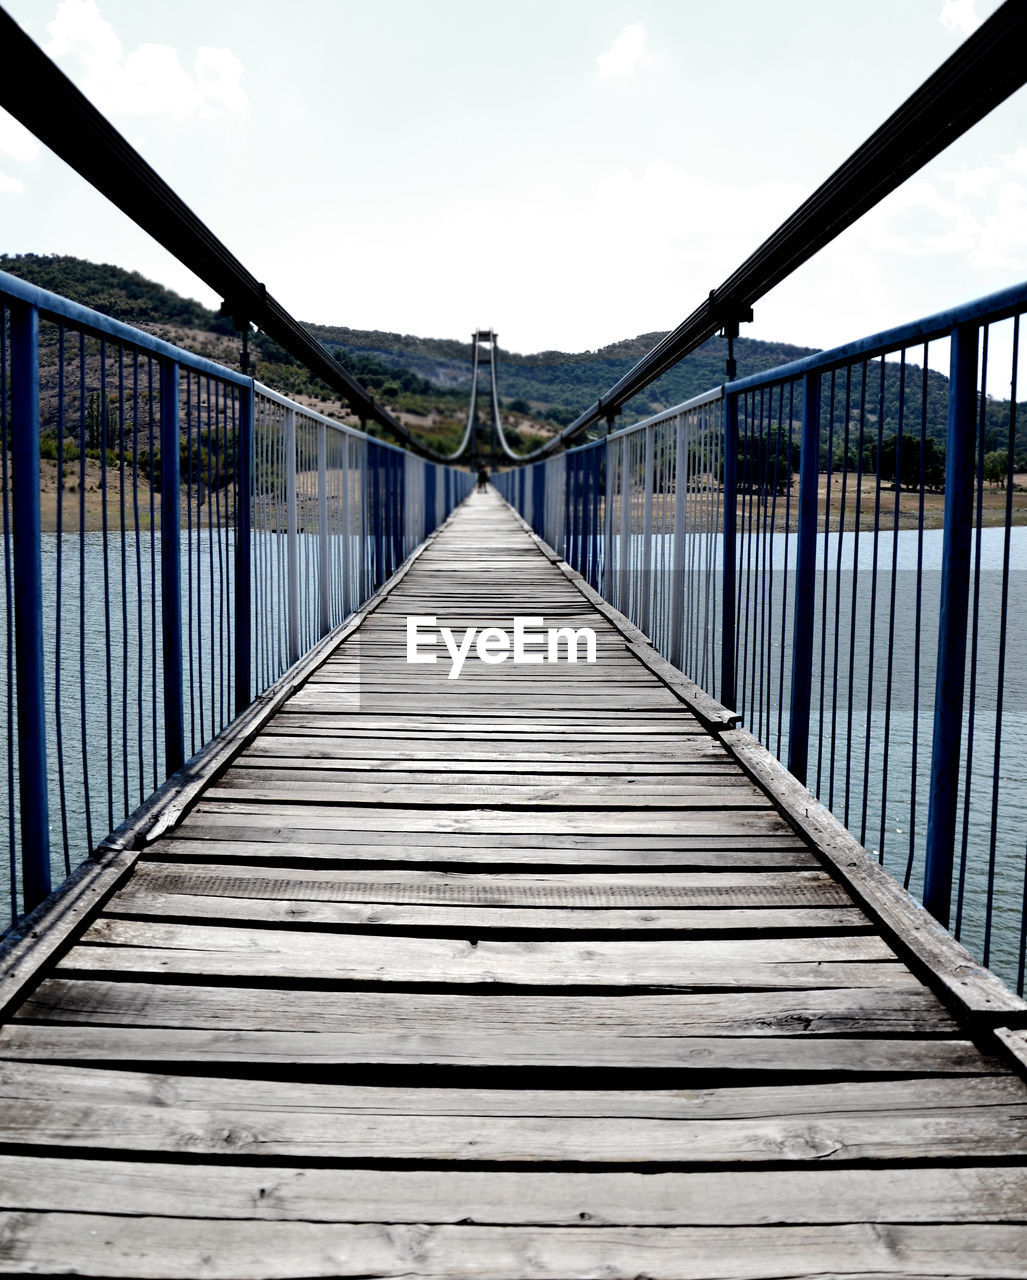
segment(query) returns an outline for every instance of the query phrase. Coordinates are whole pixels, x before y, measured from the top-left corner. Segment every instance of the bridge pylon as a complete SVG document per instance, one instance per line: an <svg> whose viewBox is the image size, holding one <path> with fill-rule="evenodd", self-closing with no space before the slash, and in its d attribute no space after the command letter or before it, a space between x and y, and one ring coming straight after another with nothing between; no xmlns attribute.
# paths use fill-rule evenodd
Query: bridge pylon
<svg viewBox="0 0 1027 1280"><path fill-rule="evenodd" d="M500 422L496 372L497 334L491 330L478 329L472 335L472 380L467 432L469 439L469 460L472 471L476 471L484 461L491 471L499 461ZM479 435L478 396L480 379L485 372L488 377L488 402L490 415L487 451L483 457Z"/></svg>

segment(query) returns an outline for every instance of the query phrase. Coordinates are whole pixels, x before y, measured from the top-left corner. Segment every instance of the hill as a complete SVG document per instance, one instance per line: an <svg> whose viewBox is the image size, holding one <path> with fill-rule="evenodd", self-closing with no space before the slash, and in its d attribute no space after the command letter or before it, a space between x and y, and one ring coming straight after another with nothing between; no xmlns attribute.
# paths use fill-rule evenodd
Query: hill
<svg viewBox="0 0 1027 1280"><path fill-rule="evenodd" d="M313 324L306 327L395 414L436 448L452 449L460 439L466 418L472 364L471 342ZM241 345L230 319L132 272L67 256L0 256L0 269L230 365L238 365ZM497 364L504 428L526 448L535 446L575 418L633 366L665 334L651 331L593 351L520 354L500 349ZM726 341L714 337L627 404L617 425L626 425L717 386L725 377ZM264 334L254 334L250 345L258 379L331 416L351 422L344 402ZM771 368L811 353L807 347L739 338L734 347L740 377ZM941 445L945 436L947 378L929 370L926 435ZM986 448L1003 448L1008 420L1008 401L988 400ZM898 364L885 365L884 410L885 434L896 429L899 393ZM906 366L907 417L913 410L919 426L918 386L921 372L912 363ZM875 436L881 391L868 386L867 424ZM1027 450L1022 427L1018 433L1017 455Z"/></svg>
<svg viewBox="0 0 1027 1280"><path fill-rule="evenodd" d="M463 427L472 367L472 343L334 326L308 325L310 332L327 346L352 373L410 425L445 445ZM227 364L238 364L240 345L231 320L140 275L109 264L94 264L73 256L0 255L0 269ZM505 422L524 437L546 438L594 402L664 335L650 332L592 351L570 353L550 350L526 355L500 350L498 366L499 387ZM713 339L628 405L620 422L627 423L715 386L723 379L727 347L723 340ZM346 418L345 408L335 395L265 336L256 335L250 344L261 380L335 416ZM742 339L735 343L739 369L742 374L772 367L807 353L807 348Z"/></svg>

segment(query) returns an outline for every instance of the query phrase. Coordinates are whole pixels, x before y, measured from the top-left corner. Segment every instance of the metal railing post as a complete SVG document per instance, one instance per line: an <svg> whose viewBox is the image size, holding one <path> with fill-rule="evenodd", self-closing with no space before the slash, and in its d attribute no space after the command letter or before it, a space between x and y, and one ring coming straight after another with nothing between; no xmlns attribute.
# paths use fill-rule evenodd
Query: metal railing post
<svg viewBox="0 0 1027 1280"><path fill-rule="evenodd" d="M342 536L341 591L341 615L344 620L352 611L351 555L353 542L351 525L352 443L349 434L343 436L343 479L341 508Z"/></svg>
<svg viewBox="0 0 1027 1280"><path fill-rule="evenodd" d="M677 418L675 438L675 461L674 478L675 490L671 585L670 642L669 659L679 670L683 664L685 533L687 479L687 456L686 449L687 437L685 416L682 412Z"/></svg>
<svg viewBox="0 0 1027 1280"><path fill-rule="evenodd" d="M433 531L436 526L436 495L437 465L426 461L424 465L424 489L425 493L424 506L424 518L423 535L426 539Z"/></svg>
<svg viewBox="0 0 1027 1280"><path fill-rule="evenodd" d="M977 405L978 328L974 325L957 326L951 336L945 480L945 497L937 667L925 868L924 907L945 926L950 917L954 847L958 806L972 533Z"/></svg>
<svg viewBox="0 0 1027 1280"><path fill-rule="evenodd" d="M286 469L286 540L287 588L287 628L289 663L294 665L301 657L300 626L300 586L298 532L296 451L296 416L294 407L285 409L284 442Z"/></svg>
<svg viewBox="0 0 1027 1280"><path fill-rule="evenodd" d="M251 624L252 558L252 518L253 384L239 388L236 477L236 522L234 556L235 578L234 583L235 677L235 714L240 714L249 706L251 699L252 629Z"/></svg>
<svg viewBox="0 0 1027 1280"><path fill-rule="evenodd" d="M654 427L646 426L645 433L642 555L641 591L639 601L639 629L649 637L650 631L650 618L653 588L652 575L653 548L652 541L652 532L654 477Z"/></svg>
<svg viewBox="0 0 1027 1280"><path fill-rule="evenodd" d="M181 550L179 381L179 364L173 360L163 360L160 367L161 521L161 587L165 766L168 776L183 766L185 756L183 673Z"/></svg>
<svg viewBox="0 0 1027 1280"><path fill-rule="evenodd" d="M328 520L327 469L327 427L322 421L318 426L318 480L319 564L318 586L319 604L319 634L324 637L330 629L330 540Z"/></svg>
<svg viewBox="0 0 1027 1280"><path fill-rule="evenodd" d="M604 490L602 576L602 593L609 600L613 600L614 579L612 575L613 511L612 495L614 490L614 471L613 452L615 447L607 438L603 443L604 459Z"/></svg>
<svg viewBox="0 0 1027 1280"><path fill-rule="evenodd" d="M629 436L624 436L620 438L619 459L619 491L620 497L619 520L617 592L614 604L623 613L628 614L630 594L630 567L632 482L629 451Z"/></svg>
<svg viewBox="0 0 1027 1280"><path fill-rule="evenodd" d="M736 582L737 560L737 473L738 451L738 394L727 393L723 407L723 461L722 594L721 608L722 624L721 649L720 702L727 708L734 709L737 701L736 678Z"/></svg>
<svg viewBox="0 0 1027 1280"><path fill-rule="evenodd" d="M807 775L814 639L814 614L820 430L820 373L808 371L803 378L803 409L801 429L799 490L797 520L797 552L787 768L798 780L805 783Z"/></svg>
<svg viewBox="0 0 1027 1280"><path fill-rule="evenodd" d="M573 489L576 466L576 456L572 454L564 454L564 477L563 546L558 549L565 560L569 563L573 564L570 553L573 511Z"/></svg>
<svg viewBox="0 0 1027 1280"><path fill-rule="evenodd" d="M11 430L13 554L20 820L23 901L25 912L37 906L51 891L44 680L39 435L39 314L36 307L13 303L10 310L11 378Z"/></svg>
<svg viewBox="0 0 1027 1280"><path fill-rule="evenodd" d="M368 497L368 513L373 526L374 536L374 560L371 581L371 591L385 581L384 562L384 549L385 545L384 524L386 514L382 501L382 491L380 457L380 446L373 441L368 441L366 448L367 467L369 472L370 486Z"/></svg>

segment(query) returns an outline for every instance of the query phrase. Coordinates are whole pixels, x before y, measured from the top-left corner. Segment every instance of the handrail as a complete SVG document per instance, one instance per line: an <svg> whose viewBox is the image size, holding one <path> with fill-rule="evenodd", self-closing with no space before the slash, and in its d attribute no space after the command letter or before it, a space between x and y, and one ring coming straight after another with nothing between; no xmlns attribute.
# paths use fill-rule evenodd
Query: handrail
<svg viewBox="0 0 1027 1280"><path fill-rule="evenodd" d="M252 321L304 365L345 397L362 421L374 420L421 456L444 462L447 458L417 438L376 400L259 282L55 64L43 52L4 9L0 7L0 105L221 296L240 328Z"/></svg>
<svg viewBox="0 0 1027 1280"><path fill-rule="evenodd" d="M663 338L602 396L554 438L520 459L523 463L548 456L590 426L612 419L631 399L721 329L733 330L762 296L809 259L1027 81L1027 6L1020 0L1006 0L794 213L674 330Z"/></svg>

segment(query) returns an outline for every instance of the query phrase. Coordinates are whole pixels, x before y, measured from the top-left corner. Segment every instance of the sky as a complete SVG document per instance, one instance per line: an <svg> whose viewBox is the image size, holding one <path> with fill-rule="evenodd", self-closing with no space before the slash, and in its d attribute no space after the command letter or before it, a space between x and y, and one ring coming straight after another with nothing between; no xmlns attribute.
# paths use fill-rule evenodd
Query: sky
<svg viewBox="0 0 1027 1280"><path fill-rule="evenodd" d="M505 5L457 0L4 0L7 9L282 305L302 320L466 340L476 327L493 327L507 351L583 350L679 324L996 8L999 0L580 0L521 0ZM744 335L823 348L978 297L1027 277L1027 90L1020 91L758 304ZM141 272L188 296L219 305L208 288L0 110L0 251L71 254Z"/></svg>

